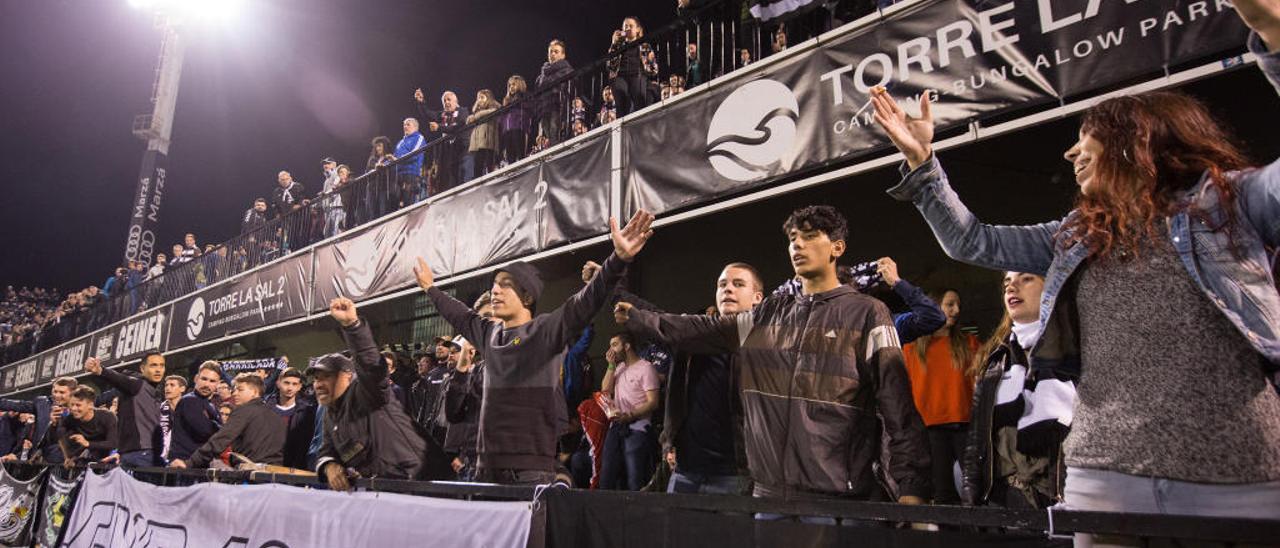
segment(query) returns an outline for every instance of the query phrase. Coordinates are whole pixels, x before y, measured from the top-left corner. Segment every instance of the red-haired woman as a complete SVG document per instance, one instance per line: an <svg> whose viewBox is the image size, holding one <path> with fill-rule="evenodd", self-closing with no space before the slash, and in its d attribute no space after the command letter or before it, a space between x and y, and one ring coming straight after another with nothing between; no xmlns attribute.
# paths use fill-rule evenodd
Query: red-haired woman
<svg viewBox="0 0 1280 548"><path fill-rule="evenodd" d="M1067 506L1086 510L1280 519L1280 396L1268 380L1280 367L1280 302L1266 250L1280 245L1280 161L1253 170L1201 102L1177 93L1159 92L1106 100L1084 113L1079 141L1066 152L1081 189L1074 208L1063 220L1029 226L983 225L957 198L930 147L933 132L927 99L921 102L921 117L908 117L883 89L873 93L877 120L906 157L909 173L889 194L915 203L950 257L984 267L1045 275L1038 342L1028 356L1037 393L1036 428L1019 429L1018 445L1053 439L1071 426L1064 448L1067 471L1065 494ZM1236 9L1252 30L1248 43L1267 77L1280 91L1280 4L1270 0L1239 0ZM1131 541L1079 535L1077 545ZM1070 383L1078 379L1078 397L1071 398Z"/></svg>

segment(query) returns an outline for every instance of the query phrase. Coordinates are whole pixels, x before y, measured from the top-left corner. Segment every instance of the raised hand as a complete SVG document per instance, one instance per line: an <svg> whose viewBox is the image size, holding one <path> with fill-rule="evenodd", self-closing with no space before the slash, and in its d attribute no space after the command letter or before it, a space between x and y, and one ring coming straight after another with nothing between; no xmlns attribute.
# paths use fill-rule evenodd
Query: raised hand
<svg viewBox="0 0 1280 548"><path fill-rule="evenodd" d="M90 357L85 361L84 370L88 373L95 375L100 375L103 369L99 359L95 357Z"/></svg>
<svg viewBox="0 0 1280 548"><path fill-rule="evenodd" d="M358 319L356 305L352 300L344 297L339 297L331 300L329 308L330 315L344 327L348 327L357 323Z"/></svg>
<svg viewBox="0 0 1280 548"><path fill-rule="evenodd" d="M614 312L615 323L619 325L624 325L630 318L630 312L634 305L624 301L620 301L615 305Z"/></svg>
<svg viewBox="0 0 1280 548"><path fill-rule="evenodd" d="M1238 14L1242 20L1249 28L1258 33L1271 52L1280 51L1280 0L1234 0L1233 4Z"/></svg>
<svg viewBox="0 0 1280 548"><path fill-rule="evenodd" d="M581 277L584 284L589 283L602 268L600 264L593 261L588 261L583 265L582 270Z"/></svg>
<svg viewBox="0 0 1280 548"><path fill-rule="evenodd" d="M417 257L414 269L415 275L419 285L424 291L430 289L434 284L434 278L430 267L422 257Z"/></svg>
<svg viewBox="0 0 1280 548"><path fill-rule="evenodd" d="M655 216L642 209L637 211L625 227L619 230L616 218L610 218L610 228L615 254L624 261L631 262L654 232L650 228Z"/></svg>
<svg viewBox="0 0 1280 548"><path fill-rule="evenodd" d="M884 129L897 148L904 154L910 168L914 169L925 162L932 152L931 143L934 133L933 120L931 112L930 93L927 89L923 94L919 103L921 115L917 117L910 116L900 107L895 99L882 87L875 87L871 94L875 119Z"/></svg>
<svg viewBox="0 0 1280 548"><path fill-rule="evenodd" d="M900 280L896 263L889 257L883 257L877 260L877 270L881 275L886 285L891 288L895 286Z"/></svg>

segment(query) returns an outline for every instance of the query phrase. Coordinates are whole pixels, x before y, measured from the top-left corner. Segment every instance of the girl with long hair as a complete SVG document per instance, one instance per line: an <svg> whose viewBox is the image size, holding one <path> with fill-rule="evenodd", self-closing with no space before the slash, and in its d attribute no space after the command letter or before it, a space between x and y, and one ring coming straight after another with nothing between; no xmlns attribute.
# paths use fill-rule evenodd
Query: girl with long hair
<svg viewBox="0 0 1280 548"><path fill-rule="evenodd" d="M526 105L527 101L522 101L528 94L528 88L526 80L521 75L511 75L507 81L506 92L502 104L509 108L500 116L499 129L499 148L502 165L513 163L523 158L526 154L529 147L528 142L532 124L532 118Z"/></svg>
<svg viewBox="0 0 1280 548"><path fill-rule="evenodd" d="M491 118L473 128L468 151L472 154L477 177L488 173L495 168L496 150L498 146L497 121ZM495 99L491 90L483 89L477 92L476 101L473 106L472 113L467 119L467 124L478 122L497 111L501 106Z"/></svg>
<svg viewBox="0 0 1280 548"><path fill-rule="evenodd" d="M1061 501L1064 471L1061 459L1061 436L1038 440L1025 435L1034 431L1035 410L1042 403L1036 398L1053 391L1040 390L1035 378L1028 375L1028 355L1038 339L1039 304L1044 288L1044 277L1024 272L1007 272L1002 281L1004 316L996 330L974 356L967 375L975 380L970 424L961 461L963 474L961 497L966 505L992 505L1016 508L1045 508ZM1039 447L1033 444L1038 441L1048 441Z"/></svg>
<svg viewBox="0 0 1280 548"><path fill-rule="evenodd" d="M1159 92L1105 100L1084 113L1078 142L1065 153L1080 188L1075 207L1064 219L1030 226L982 225L956 196L931 148L933 127L926 93L919 117L908 117L884 89L873 91L877 120L904 155L910 172L889 194L916 203L948 255L979 266L1045 275L1037 342L1028 355L1030 371L1044 397L1037 409L1039 432L1026 431L1027 438L1049 438L1070 428L1063 449L1067 471L1064 491L1066 506L1082 510L1280 519L1280 396L1272 382L1280 366L1280 301L1268 263L1268 249L1280 245L1280 161L1254 170L1201 102L1178 93ZM1266 77L1280 91L1280 4L1255 0L1239 0L1236 11L1252 30L1248 43ZM1077 546L1132 545L1136 540L1077 534ZM1067 398L1067 388L1078 379L1075 398Z"/></svg>
<svg viewBox="0 0 1280 548"><path fill-rule="evenodd" d="M960 499L955 486L953 469L963 452L966 430L969 422L973 387L972 378L966 374L979 341L973 335L962 332L957 324L960 308L960 297L956 290L931 291L928 296L939 305L946 318L946 323L934 333L921 337L903 347L906 369L910 380L915 404L927 429L932 463L933 502L937 504L958 504Z"/></svg>

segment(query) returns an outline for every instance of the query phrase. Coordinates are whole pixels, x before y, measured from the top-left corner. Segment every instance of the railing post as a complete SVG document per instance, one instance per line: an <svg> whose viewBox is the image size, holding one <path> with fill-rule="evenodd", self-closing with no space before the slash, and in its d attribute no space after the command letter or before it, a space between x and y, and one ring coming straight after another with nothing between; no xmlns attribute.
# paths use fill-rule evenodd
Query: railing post
<svg viewBox="0 0 1280 548"><path fill-rule="evenodd" d="M620 223L626 222L622 209L623 204L622 195L623 160L622 147L622 124L615 122L610 131L610 194L609 215L618 219Z"/></svg>

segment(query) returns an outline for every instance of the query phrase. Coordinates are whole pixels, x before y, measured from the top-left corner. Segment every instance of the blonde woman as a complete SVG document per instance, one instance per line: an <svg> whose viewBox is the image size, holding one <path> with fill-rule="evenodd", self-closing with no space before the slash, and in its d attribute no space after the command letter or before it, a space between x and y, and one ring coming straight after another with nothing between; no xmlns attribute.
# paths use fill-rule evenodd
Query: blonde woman
<svg viewBox="0 0 1280 548"><path fill-rule="evenodd" d="M497 125L497 119L490 116L498 110L501 106L495 99L491 90L482 88L477 94L472 113L467 119L468 124L481 122L473 128L469 147L469 151L473 158L477 176L483 175L493 170L495 166L496 152L498 144Z"/></svg>

